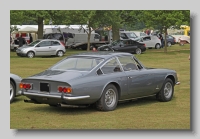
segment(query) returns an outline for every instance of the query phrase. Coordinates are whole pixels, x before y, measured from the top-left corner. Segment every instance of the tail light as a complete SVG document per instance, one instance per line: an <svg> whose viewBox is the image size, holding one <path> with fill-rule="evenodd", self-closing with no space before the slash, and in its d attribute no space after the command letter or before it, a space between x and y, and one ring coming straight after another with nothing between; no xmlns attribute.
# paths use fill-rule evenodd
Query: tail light
<svg viewBox="0 0 200 139"><path fill-rule="evenodd" d="M20 85L19 85L21 89L32 89L32 84L28 83L20 83Z"/></svg>
<svg viewBox="0 0 200 139"><path fill-rule="evenodd" d="M58 92L63 93L61 92L66 93L71 93L72 92L72 88L68 87L60 86L58 86Z"/></svg>
<svg viewBox="0 0 200 139"><path fill-rule="evenodd" d="M146 47L146 44L144 44L144 47Z"/></svg>
<svg viewBox="0 0 200 139"><path fill-rule="evenodd" d="M59 42L64 46L65 48L65 46L64 42Z"/></svg>

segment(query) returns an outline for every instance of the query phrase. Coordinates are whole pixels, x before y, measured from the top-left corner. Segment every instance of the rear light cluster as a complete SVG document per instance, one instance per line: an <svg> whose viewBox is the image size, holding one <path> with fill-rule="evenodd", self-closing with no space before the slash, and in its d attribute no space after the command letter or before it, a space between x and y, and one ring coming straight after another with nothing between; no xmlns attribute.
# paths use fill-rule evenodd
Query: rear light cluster
<svg viewBox="0 0 200 139"><path fill-rule="evenodd" d="M64 42L59 42L64 46L65 48L65 46Z"/></svg>
<svg viewBox="0 0 200 139"><path fill-rule="evenodd" d="M143 45L146 47L146 44Z"/></svg>
<svg viewBox="0 0 200 139"><path fill-rule="evenodd" d="M61 92L66 93L71 93L72 92L72 88L68 87L58 86L58 92L63 93Z"/></svg>
<svg viewBox="0 0 200 139"><path fill-rule="evenodd" d="M28 83L20 83L20 88L23 89L32 89L32 84Z"/></svg>

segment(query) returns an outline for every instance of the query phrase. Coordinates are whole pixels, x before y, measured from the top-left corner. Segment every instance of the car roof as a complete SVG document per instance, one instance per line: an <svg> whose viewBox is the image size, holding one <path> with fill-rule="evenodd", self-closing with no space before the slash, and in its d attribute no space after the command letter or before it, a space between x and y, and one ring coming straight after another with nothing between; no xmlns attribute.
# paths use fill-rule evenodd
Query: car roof
<svg viewBox="0 0 200 139"><path fill-rule="evenodd" d="M56 39L37 39L36 42L37 40L44 41L60 41Z"/></svg>
<svg viewBox="0 0 200 139"><path fill-rule="evenodd" d="M78 56L83 57L81 56L88 57L92 57L103 58L107 59L112 57L115 56L132 56L134 55L129 53L123 52L113 52L102 51L98 52L87 52L74 55L70 56L71 57L78 57L76 56L80 57Z"/></svg>

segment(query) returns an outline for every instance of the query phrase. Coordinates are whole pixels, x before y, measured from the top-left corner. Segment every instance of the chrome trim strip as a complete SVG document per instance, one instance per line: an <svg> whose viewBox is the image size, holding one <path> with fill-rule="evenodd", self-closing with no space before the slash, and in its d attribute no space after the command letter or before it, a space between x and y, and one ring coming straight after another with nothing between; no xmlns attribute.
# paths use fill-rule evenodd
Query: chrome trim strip
<svg viewBox="0 0 200 139"><path fill-rule="evenodd" d="M28 95L41 97L54 98L61 99L61 95L59 96L52 95L46 94L38 94L40 93L37 94L33 93L23 92L23 95ZM71 97L65 96L63 96L63 99L68 100L76 100L88 98L91 96L88 95L86 96L77 96L73 97L69 96Z"/></svg>

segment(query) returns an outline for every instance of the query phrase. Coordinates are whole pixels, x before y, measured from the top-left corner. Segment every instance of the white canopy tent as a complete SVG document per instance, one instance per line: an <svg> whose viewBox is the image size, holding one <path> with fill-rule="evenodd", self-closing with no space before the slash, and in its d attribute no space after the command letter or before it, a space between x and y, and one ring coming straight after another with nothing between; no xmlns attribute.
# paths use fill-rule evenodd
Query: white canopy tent
<svg viewBox="0 0 200 139"><path fill-rule="evenodd" d="M12 34L23 33L28 33L35 34L31 36L33 36L33 40L36 40L37 39L37 35L38 29L33 27L27 26L23 28L21 28L17 31L12 32Z"/></svg>
<svg viewBox="0 0 200 139"><path fill-rule="evenodd" d="M38 31L38 29L36 28L27 26L27 27L19 29L18 32L21 33L37 33Z"/></svg>

